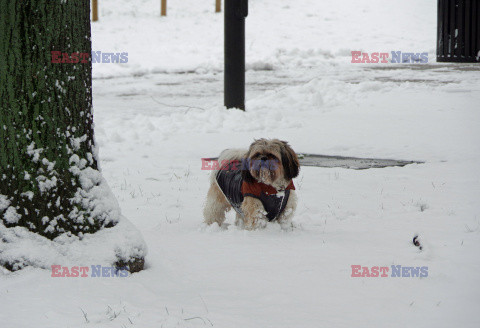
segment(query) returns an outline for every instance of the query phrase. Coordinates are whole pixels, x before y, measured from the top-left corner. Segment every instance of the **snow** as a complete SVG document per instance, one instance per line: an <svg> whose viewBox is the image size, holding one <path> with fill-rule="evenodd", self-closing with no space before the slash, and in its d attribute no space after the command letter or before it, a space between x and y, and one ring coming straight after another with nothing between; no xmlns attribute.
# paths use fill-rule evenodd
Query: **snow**
<svg viewBox="0 0 480 328"><path fill-rule="evenodd" d="M28 191L21 194L22 197L26 197L30 200L32 200L34 195L35 194L31 191Z"/></svg>
<svg viewBox="0 0 480 328"><path fill-rule="evenodd" d="M115 227L101 230L95 234L85 234L80 238L76 236L68 236L64 234L51 241L22 227L6 228L0 224L0 236L4 242L0 246L0 252L3 260L7 260L11 263L16 263L20 268L26 265L51 270L51 265L58 263L64 266L86 266L95 265L110 266L119 260L127 260L133 257L141 257L146 255L146 246L139 235L139 231L126 219L121 219ZM29 268L25 271L35 271Z"/></svg>
<svg viewBox="0 0 480 328"><path fill-rule="evenodd" d="M31 142L27 147L27 154L31 156L32 156L32 160L35 162L38 162L40 155L43 151L43 148L36 149L35 147L35 143L33 142ZM41 116L38 117L41 118Z"/></svg>
<svg viewBox="0 0 480 328"><path fill-rule="evenodd" d="M30 180L31 176L30 175L27 171L24 171L24 180L28 180L26 181Z"/></svg>
<svg viewBox="0 0 480 328"><path fill-rule="evenodd" d="M78 188L74 196L71 200L74 204L79 204L81 209L80 213L76 208L69 214L69 218L75 218L81 225L86 217L92 225L94 223L92 218L96 218L105 226L113 225L118 223L121 216L119 205L112 192L108 184L102 176L101 172L90 167L85 167L87 160L81 159L76 155L72 155L70 159L70 164L73 164L69 170L78 178L81 188ZM134 241L139 243L140 241Z"/></svg>
<svg viewBox="0 0 480 328"><path fill-rule="evenodd" d="M480 287L480 214L479 127L480 78L477 65L435 64L436 0L398 2L345 0L251 1L247 21L247 112L223 109L223 95L223 14L214 14L214 1L168 1L168 17L159 18L159 1L100 0L99 21L92 25L93 51L128 53L128 64L93 64L95 125L102 174L111 187L125 218L114 228L122 231L119 241L108 230L82 239L71 237L56 241L56 248L23 229L4 231L0 225L0 238L20 245L1 255L35 261L46 270L27 268L16 273L0 272L0 321L7 327L230 327L479 327ZM425 161L421 164L367 170L303 167L295 183L299 201L292 228L286 229L274 223L256 231L202 225L202 210L211 171L201 169L201 158L217 156L225 148L244 148L259 137L277 137L288 141L296 152ZM92 278L52 278L49 263L65 266L111 265L115 247L122 256L143 255L147 245L146 270L126 277ZM429 64L351 64L351 51L429 53ZM428 267L428 277L352 277L352 264L364 267ZM417 234L423 250L412 244ZM9 207L8 200L0 198L0 207ZM145 239L146 245L137 242L139 232ZM228 222L233 224L234 214L229 212Z"/></svg>
<svg viewBox="0 0 480 328"><path fill-rule="evenodd" d="M0 195L0 210L4 210L8 208L9 207L11 202L8 199L5 195Z"/></svg>
<svg viewBox="0 0 480 328"><path fill-rule="evenodd" d="M42 193L46 193L57 186L57 178L54 176L50 179L42 175L40 175L36 178L38 182L38 185L39 189Z"/></svg>
<svg viewBox="0 0 480 328"><path fill-rule="evenodd" d="M21 215L17 213L17 211L14 207L10 206L6 209L4 216L3 214L3 216L4 220L8 223L10 224L14 224L18 222L21 217Z"/></svg>

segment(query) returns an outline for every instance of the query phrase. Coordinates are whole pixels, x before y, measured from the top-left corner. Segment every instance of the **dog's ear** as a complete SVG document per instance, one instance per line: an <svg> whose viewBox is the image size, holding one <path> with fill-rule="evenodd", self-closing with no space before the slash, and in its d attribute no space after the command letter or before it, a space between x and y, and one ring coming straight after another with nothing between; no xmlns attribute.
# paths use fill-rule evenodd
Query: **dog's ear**
<svg viewBox="0 0 480 328"><path fill-rule="evenodd" d="M285 178L286 180L290 180L297 177L299 173L300 167L299 161L297 156L293 149L289 146L287 142L281 141L283 145L281 152L282 161L282 165L284 170Z"/></svg>
<svg viewBox="0 0 480 328"><path fill-rule="evenodd" d="M242 180L248 183L253 183L256 181L254 177L251 175L250 170L250 162L249 157L247 157L242 160L241 170L242 169Z"/></svg>

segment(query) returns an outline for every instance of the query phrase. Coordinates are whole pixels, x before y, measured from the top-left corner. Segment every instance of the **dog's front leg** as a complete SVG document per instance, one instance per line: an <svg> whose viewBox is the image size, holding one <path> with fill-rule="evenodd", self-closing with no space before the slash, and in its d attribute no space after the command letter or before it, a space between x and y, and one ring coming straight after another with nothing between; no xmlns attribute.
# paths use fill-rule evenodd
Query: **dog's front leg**
<svg viewBox="0 0 480 328"><path fill-rule="evenodd" d="M293 227L292 219L297 206L297 196L295 190L291 190L289 196L288 201L283 212L282 212L278 218L278 223L280 224L283 229L289 229Z"/></svg>
<svg viewBox="0 0 480 328"><path fill-rule="evenodd" d="M268 221L266 217L266 212L260 200L254 197L246 196L242 202L241 209L244 215L244 225L247 230L252 230L256 228L262 228L266 226L266 222Z"/></svg>

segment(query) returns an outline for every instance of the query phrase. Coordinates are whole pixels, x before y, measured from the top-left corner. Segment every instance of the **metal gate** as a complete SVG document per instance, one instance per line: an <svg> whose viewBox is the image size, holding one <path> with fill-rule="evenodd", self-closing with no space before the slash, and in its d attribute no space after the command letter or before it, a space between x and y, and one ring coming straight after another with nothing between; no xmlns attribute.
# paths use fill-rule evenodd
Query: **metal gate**
<svg viewBox="0 0 480 328"><path fill-rule="evenodd" d="M480 0L438 0L438 17L437 54L437 62L480 62Z"/></svg>

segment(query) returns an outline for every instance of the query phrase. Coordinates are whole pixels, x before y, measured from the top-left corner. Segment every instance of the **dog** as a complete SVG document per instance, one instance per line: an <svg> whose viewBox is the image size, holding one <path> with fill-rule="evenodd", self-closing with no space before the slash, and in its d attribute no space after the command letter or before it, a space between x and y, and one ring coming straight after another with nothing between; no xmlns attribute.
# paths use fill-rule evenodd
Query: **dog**
<svg viewBox="0 0 480 328"><path fill-rule="evenodd" d="M287 142L276 139L258 139L251 144L248 150L242 149L226 149L220 155L218 160L219 164L212 173L203 213L205 224L210 225L216 222L220 227L224 224L226 212L233 208L236 212L235 224L248 230L265 227L267 222L277 221L283 227L292 225L291 221L297 205L297 196L292 179L298 176L300 168L298 157Z"/></svg>

